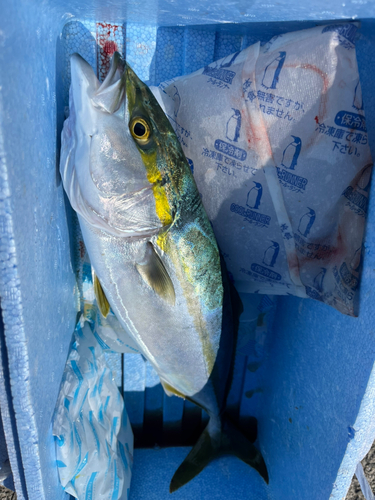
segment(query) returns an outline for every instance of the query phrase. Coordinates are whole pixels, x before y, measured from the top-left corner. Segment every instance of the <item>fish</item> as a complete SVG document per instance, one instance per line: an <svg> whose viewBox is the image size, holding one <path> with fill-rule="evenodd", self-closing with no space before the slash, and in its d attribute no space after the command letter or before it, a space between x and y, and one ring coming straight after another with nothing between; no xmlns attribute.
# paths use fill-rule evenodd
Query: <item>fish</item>
<svg viewBox="0 0 375 500"><path fill-rule="evenodd" d="M158 373L165 392L191 401L207 412L209 421L195 445L175 473L170 484L170 492L175 491L199 474L210 461L221 454L233 453L254 468L268 482L267 467L260 452L225 415L225 406L233 368L233 344L237 322L234 303L236 293L230 281L209 220L188 163L171 124L148 86L142 82L128 64L115 51L107 77L100 83L90 65L78 53L71 56L71 83L69 97L69 116L63 125L60 169L63 185L72 207L77 213L84 242L95 274L94 283L96 296L100 311L105 317L111 309L124 329Z"/></svg>

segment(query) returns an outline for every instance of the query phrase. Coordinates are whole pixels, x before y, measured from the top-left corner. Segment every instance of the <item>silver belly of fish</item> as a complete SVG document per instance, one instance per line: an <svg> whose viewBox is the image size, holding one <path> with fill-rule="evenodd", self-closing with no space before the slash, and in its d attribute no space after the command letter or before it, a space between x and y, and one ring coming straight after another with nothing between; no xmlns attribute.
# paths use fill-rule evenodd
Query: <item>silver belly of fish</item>
<svg viewBox="0 0 375 500"><path fill-rule="evenodd" d="M101 283L113 311L126 330L134 339L147 359L152 363L161 378L183 395L192 396L203 388L209 377L211 364L207 360L201 337L202 333L197 331L194 320L190 314L185 296L170 259L160 251L160 255L173 284L176 297L173 307L156 293L143 279L135 265L147 251L147 245L150 240L158 250L157 236L149 238L125 238L111 235L89 225L79 216L84 241L89 249L91 261L97 275L101 277ZM210 343L214 352L218 349L221 330L221 309L210 312L205 319Z"/></svg>

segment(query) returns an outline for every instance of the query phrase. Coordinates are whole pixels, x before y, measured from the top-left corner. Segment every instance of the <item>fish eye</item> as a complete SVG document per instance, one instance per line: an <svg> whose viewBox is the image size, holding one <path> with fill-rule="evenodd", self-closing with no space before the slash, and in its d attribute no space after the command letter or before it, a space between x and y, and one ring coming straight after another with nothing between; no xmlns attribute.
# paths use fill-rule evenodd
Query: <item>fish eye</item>
<svg viewBox="0 0 375 500"><path fill-rule="evenodd" d="M134 139L138 141L139 142L145 142L149 139L150 135L150 127L146 121L142 118L135 118L131 121L130 126L130 131Z"/></svg>

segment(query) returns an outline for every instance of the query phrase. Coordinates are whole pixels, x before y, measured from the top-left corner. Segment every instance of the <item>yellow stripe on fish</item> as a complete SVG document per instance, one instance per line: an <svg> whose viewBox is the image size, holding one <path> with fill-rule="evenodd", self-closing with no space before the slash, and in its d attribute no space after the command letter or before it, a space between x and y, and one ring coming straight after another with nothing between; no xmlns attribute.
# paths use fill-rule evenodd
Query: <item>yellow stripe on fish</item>
<svg viewBox="0 0 375 500"><path fill-rule="evenodd" d="M162 176L157 166L157 151L149 152L143 151L140 149L141 156L146 169L148 181L152 184L152 188L155 199L155 206L157 215L164 226L171 224L173 220L170 207L167 196L165 191L165 187L161 185L162 180Z"/></svg>

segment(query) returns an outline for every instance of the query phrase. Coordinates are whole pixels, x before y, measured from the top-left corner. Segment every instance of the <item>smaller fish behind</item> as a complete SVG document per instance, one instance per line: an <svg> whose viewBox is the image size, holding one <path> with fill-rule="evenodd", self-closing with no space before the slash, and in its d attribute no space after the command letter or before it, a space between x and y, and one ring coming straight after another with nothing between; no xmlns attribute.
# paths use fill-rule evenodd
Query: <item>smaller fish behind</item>
<svg viewBox="0 0 375 500"><path fill-rule="evenodd" d="M170 491L174 491L196 476L213 458L224 453L233 453L256 469L267 482L268 478L266 466L260 453L223 414L231 377L233 345L235 330L231 298L232 294L225 267L221 261L215 237L200 198L191 170L171 125L150 90L115 52L107 78L100 84L89 64L76 54L71 59L70 114L63 127L60 169L65 189L72 206L77 212L85 244L96 274L95 289L100 310L105 316L111 308L124 328L156 370L166 392L192 401L208 413L210 420L198 441L171 480Z"/></svg>

